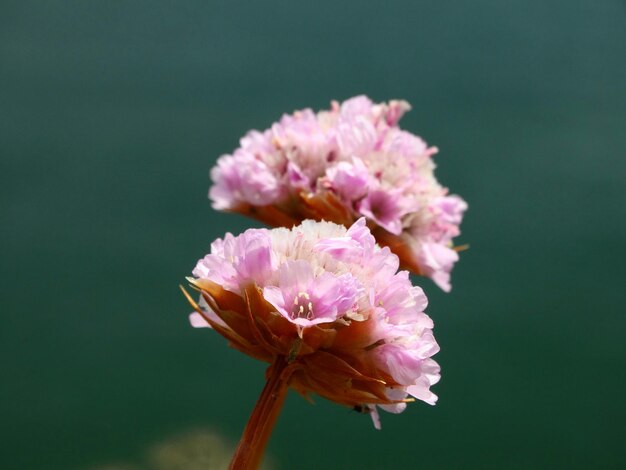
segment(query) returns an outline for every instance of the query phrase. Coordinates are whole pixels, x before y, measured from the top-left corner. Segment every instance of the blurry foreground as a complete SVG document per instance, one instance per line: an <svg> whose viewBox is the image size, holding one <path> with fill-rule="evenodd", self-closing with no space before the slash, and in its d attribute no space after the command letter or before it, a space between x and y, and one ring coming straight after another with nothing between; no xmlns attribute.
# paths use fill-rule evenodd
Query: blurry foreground
<svg viewBox="0 0 626 470"><path fill-rule="evenodd" d="M88 470L216 470L227 469L235 447L233 443L225 441L217 432L210 429L197 429L173 436L161 442L156 443L148 447L143 454L134 462L121 462L109 463L92 467ZM272 467L266 463L261 468L268 470Z"/></svg>

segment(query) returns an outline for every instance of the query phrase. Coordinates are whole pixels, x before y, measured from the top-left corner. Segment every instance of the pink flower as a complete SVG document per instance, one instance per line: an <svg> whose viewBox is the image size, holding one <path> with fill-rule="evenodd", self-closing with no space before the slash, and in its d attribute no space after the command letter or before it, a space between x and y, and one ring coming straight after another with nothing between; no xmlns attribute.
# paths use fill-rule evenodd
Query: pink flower
<svg viewBox="0 0 626 470"><path fill-rule="evenodd" d="M263 290L263 295L266 300L275 307L278 312L289 321L303 328L322 323L332 322L349 314L355 304L359 285L355 277L347 273L339 276L326 271L317 276L314 275L311 264L306 260L288 260L278 268L278 286L266 286Z"/></svg>
<svg viewBox="0 0 626 470"><path fill-rule="evenodd" d="M258 284L264 284L276 263L271 246L271 240L268 236L266 230L260 229L251 229L237 237L227 234L224 240L219 239L211 244L211 254L206 255L197 265L193 272L196 277L210 280L233 292L239 292L240 285L244 281L254 282Z"/></svg>
<svg viewBox="0 0 626 470"><path fill-rule="evenodd" d="M336 194L348 204L361 199L367 194L371 178L368 169L361 159L353 158L352 161L341 161L335 165L329 167L326 171L326 178L321 180L322 185Z"/></svg>
<svg viewBox="0 0 626 470"><path fill-rule="evenodd" d="M432 334L433 322L424 312L427 301L422 289L411 284L407 271L397 272L399 260L387 247L379 248L362 218L349 228L329 222L306 221L292 229L251 229L238 236L229 235L211 245L211 253L197 262L190 284L202 294L197 304L190 299L196 310L189 319L194 327L211 327L228 339L232 346L258 359L273 363L281 356L287 358L291 372L289 386L305 396L314 393L341 404L369 411L375 424L379 428L376 406L393 413L401 412L414 397L433 405L437 398L429 389L439 378L439 368L431 358L439 349Z"/></svg>
<svg viewBox="0 0 626 470"><path fill-rule="evenodd" d="M217 182L210 190L209 195L213 201L213 208L220 210L226 210L235 209L241 200L256 205L266 205L280 200L285 189L280 181L281 177L273 172L266 164L245 150L240 149L228 158L219 158L217 166L211 170L211 178Z"/></svg>
<svg viewBox="0 0 626 470"><path fill-rule="evenodd" d="M404 100L377 104L365 96L357 96L342 103L332 102L331 109L318 112L306 109L286 115L264 132L250 131L241 141L241 147L231 155L221 156L211 174L214 184L210 191L214 209L238 212L257 218L273 226L290 226L305 219L328 220L348 226L364 215L378 242L389 247L399 256L403 268L430 277L445 290L450 290L450 273L458 257L452 245L452 239L460 234L459 227L467 204L457 196L451 196L435 179L433 157L438 148L428 146L421 138L398 127L398 121L410 107Z"/></svg>
<svg viewBox="0 0 626 470"><path fill-rule="evenodd" d="M395 235L400 235L402 232L402 217L405 211L403 205L403 200L399 190L387 190L380 188L371 188L365 197L361 199L358 205L358 212L372 220L382 228Z"/></svg>

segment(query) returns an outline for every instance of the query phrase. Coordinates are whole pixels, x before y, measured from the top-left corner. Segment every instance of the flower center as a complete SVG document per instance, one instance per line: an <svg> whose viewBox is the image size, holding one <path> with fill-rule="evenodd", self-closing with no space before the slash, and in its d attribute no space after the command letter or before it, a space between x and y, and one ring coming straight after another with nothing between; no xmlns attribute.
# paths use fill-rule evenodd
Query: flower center
<svg viewBox="0 0 626 470"><path fill-rule="evenodd" d="M306 292L298 292L293 302L293 307L291 313L292 319L300 318L304 318L308 320L312 319L314 314L313 311L313 305L310 299L310 295Z"/></svg>

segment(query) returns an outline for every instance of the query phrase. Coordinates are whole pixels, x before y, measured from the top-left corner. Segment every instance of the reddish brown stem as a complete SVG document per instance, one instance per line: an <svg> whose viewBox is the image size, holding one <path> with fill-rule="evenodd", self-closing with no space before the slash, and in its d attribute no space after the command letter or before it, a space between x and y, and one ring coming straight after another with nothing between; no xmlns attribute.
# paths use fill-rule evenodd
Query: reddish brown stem
<svg viewBox="0 0 626 470"><path fill-rule="evenodd" d="M293 369L293 365L289 366L284 356L278 356L268 371L267 381L245 428L228 470L251 470L259 468L265 449L287 393L289 378Z"/></svg>

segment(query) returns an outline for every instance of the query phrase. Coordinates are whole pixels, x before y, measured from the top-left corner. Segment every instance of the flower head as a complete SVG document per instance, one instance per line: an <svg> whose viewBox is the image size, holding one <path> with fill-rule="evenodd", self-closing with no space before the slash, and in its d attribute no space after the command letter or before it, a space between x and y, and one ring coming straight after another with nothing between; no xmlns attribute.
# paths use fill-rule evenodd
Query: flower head
<svg viewBox="0 0 626 470"><path fill-rule="evenodd" d="M450 272L458 257L451 240L460 233L458 228L467 205L461 198L449 195L433 176L435 167L432 158L438 149L429 146L420 138L398 127L398 121L411 107L404 101L376 104L363 95L341 103L333 102L330 110L314 113L310 108L285 115L265 132L251 131L241 141L241 146L231 155L222 155L211 172L213 185L209 193L215 209L239 212L259 219L273 226L291 226L305 219L328 220L348 226L364 215L378 242L398 254L403 268L431 277L443 290L450 290Z"/></svg>
<svg viewBox="0 0 626 470"><path fill-rule="evenodd" d="M198 262L189 283L201 293L200 302L191 301L197 311L189 318L194 327L209 326L228 339L232 346L253 357L271 363L281 356L286 359L293 371L288 385L303 395L314 393L341 404L369 411L378 427L377 405L389 412L401 412L414 397L434 405L436 397L429 389L439 378L439 367L431 358L439 349L432 334L433 322L424 312L427 302L422 289L412 285L406 271L398 272L399 260L387 247L379 248L366 225L365 218L361 218L349 228L329 222L306 221L291 229L251 229L236 237L229 234L212 244L210 253Z"/></svg>

